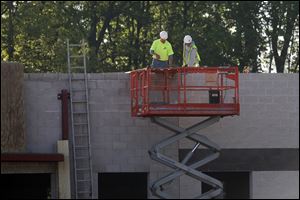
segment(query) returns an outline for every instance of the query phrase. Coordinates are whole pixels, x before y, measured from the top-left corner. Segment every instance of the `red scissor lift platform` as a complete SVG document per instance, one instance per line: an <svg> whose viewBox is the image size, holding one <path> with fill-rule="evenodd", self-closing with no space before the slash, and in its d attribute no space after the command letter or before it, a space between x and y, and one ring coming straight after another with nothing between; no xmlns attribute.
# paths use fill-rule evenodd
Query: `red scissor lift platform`
<svg viewBox="0 0 300 200"><path fill-rule="evenodd" d="M151 117L151 121L156 124L174 132L175 134L157 143L149 150L149 154L152 159L175 170L167 174L150 184L150 189L153 195L163 199L174 198L168 194L164 188L168 186L174 180L180 176L187 175L211 186L212 189L194 198L218 198L223 192L223 186L222 182L197 170L200 167L218 158L220 154L220 147L211 141L204 135L199 134L199 131L218 122L222 116L226 116L239 115L240 110L238 88L239 88L238 67L182 67L176 68L158 69L148 68L137 70L131 72L131 112L133 117ZM163 154L161 150L165 147L174 143L178 143L181 139L188 139L195 143L190 152L180 161ZM204 116L208 118L189 127L183 128L162 118L162 116ZM187 164L195 151L201 145L212 153L191 164Z"/></svg>
<svg viewBox="0 0 300 200"><path fill-rule="evenodd" d="M238 67L180 67L178 68L157 69L151 68L147 68L136 70L131 72L131 110L132 116L140 116L144 117L157 116L220 116L239 115L240 110L238 89L239 87Z"/></svg>

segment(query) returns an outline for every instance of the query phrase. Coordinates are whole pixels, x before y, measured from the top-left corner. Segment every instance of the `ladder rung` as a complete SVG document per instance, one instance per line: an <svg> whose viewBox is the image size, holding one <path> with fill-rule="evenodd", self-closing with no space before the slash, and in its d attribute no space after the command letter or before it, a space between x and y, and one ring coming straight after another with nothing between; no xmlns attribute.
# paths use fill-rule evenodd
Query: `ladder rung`
<svg viewBox="0 0 300 200"><path fill-rule="evenodd" d="M74 91L75 92L82 92L87 90L84 89L79 89L77 90L73 89L72 92Z"/></svg>
<svg viewBox="0 0 300 200"><path fill-rule="evenodd" d="M73 136L77 137L87 137L89 135L85 134L78 134Z"/></svg>
<svg viewBox="0 0 300 200"><path fill-rule="evenodd" d="M87 182L91 180L89 179L86 179L82 180L77 180L77 182Z"/></svg>
<svg viewBox="0 0 300 200"><path fill-rule="evenodd" d="M71 67L71 69L84 69L86 67L82 66L73 66L75 67Z"/></svg>
<svg viewBox="0 0 300 200"><path fill-rule="evenodd" d="M87 114L87 112L73 112L73 114Z"/></svg>
<svg viewBox="0 0 300 200"><path fill-rule="evenodd" d="M73 78L70 80L75 81L81 81L86 79L84 78L75 78L77 79Z"/></svg>
<svg viewBox="0 0 300 200"><path fill-rule="evenodd" d="M76 100L72 101L72 103L86 103L88 101L84 100Z"/></svg>
<svg viewBox="0 0 300 200"><path fill-rule="evenodd" d="M75 103L84 103L88 102L84 99L78 99L71 102Z"/></svg>
<svg viewBox="0 0 300 200"><path fill-rule="evenodd" d="M89 157L77 157L74 159L89 159Z"/></svg>
<svg viewBox="0 0 300 200"><path fill-rule="evenodd" d="M85 57L81 55L78 55L74 56L70 56L70 58L81 58Z"/></svg>
<svg viewBox="0 0 300 200"><path fill-rule="evenodd" d="M90 148L87 146L76 146L75 144L75 148Z"/></svg>
<svg viewBox="0 0 300 200"><path fill-rule="evenodd" d="M75 170L79 171L83 171L88 170L89 171L91 169L87 168L80 168Z"/></svg>
<svg viewBox="0 0 300 200"><path fill-rule="evenodd" d="M89 192L91 191L79 191L76 193L81 194L91 193Z"/></svg>
<svg viewBox="0 0 300 200"><path fill-rule="evenodd" d="M83 125L87 125L89 123L75 123L72 125L78 126Z"/></svg>
<svg viewBox="0 0 300 200"><path fill-rule="evenodd" d="M69 44L70 47L81 47L83 45L81 44Z"/></svg>

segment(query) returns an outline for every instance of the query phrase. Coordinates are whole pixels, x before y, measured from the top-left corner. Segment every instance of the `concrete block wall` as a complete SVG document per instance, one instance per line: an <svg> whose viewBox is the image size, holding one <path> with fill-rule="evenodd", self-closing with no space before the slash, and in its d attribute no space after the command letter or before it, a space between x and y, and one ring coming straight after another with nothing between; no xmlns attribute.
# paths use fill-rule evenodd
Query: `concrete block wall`
<svg viewBox="0 0 300 200"><path fill-rule="evenodd" d="M203 134L207 136L212 140L219 144L223 148L299 148L299 74L240 74L240 116L226 117L222 118L220 122L204 130ZM180 126L186 127L203 119L201 118L193 118L187 117L185 118L180 118ZM185 141L180 143L180 148L186 148L190 145Z"/></svg>
<svg viewBox="0 0 300 200"><path fill-rule="evenodd" d="M252 198L255 199L299 199L299 171L283 171L277 172L279 171L262 171L264 172L258 171L260 172L253 172L252 175Z"/></svg>
<svg viewBox="0 0 300 200"><path fill-rule="evenodd" d="M129 75L124 73L107 73L105 74L90 74L89 81L94 88L90 88L89 92L91 117L91 129L92 153L95 157L93 161L94 172L145 172L149 173L149 182L158 176L161 176L169 170L151 160L148 155L148 151L152 145L168 135L168 131L153 124L146 118L132 118L130 112L131 108ZM178 152L177 150L178 146L173 145L166 149L167 153L177 157ZM95 188L97 188L97 181L95 180ZM173 193L176 193L178 190L173 189Z"/></svg>
<svg viewBox="0 0 300 200"><path fill-rule="evenodd" d="M147 172L149 183L171 171L166 167L164 167L149 158L148 151L153 144L170 135L169 131L158 126L150 122L149 118L132 118L130 111L130 88L129 75L124 73L107 73L103 74L88 74L88 80L90 110L91 138L93 171L94 197L98 198L98 173L113 172ZM61 101L57 99L57 95L63 89L68 89L68 79L67 74L25 74L25 100L27 131L27 151L37 153L42 152L47 153L56 152L56 141L61 138ZM178 145L171 145L165 149L164 153L174 158L178 158ZM179 197L179 180L174 182L174 186L170 191L175 197ZM178 119L174 118L170 120L178 124ZM148 191L149 198L153 198L150 191Z"/></svg>
<svg viewBox="0 0 300 200"><path fill-rule="evenodd" d="M61 139L62 136L61 131L61 101L57 99L57 94L61 92L62 89L68 88L67 76L59 74L24 74L24 96L25 116L26 138L26 152L43 153L52 153L56 152L56 148L57 140Z"/></svg>
<svg viewBox="0 0 300 200"><path fill-rule="evenodd" d="M106 73L102 74L88 74L89 84L91 134L94 180L94 197L98 198L98 173L107 172L149 172L149 182L169 171L169 169L150 159L148 155L148 150L152 145L171 134L170 132L152 123L146 118L132 118L130 114L130 88L129 75L124 73ZM218 144L223 148L299 148L299 74L240 74L240 94L241 112L240 116L222 118L220 122L206 129L202 133ZM68 83L67 74L25 74L25 107L27 151L38 153L51 153L56 152L56 141L61 138L61 102L57 99L57 95L63 89L68 89ZM182 178L176 182L172 192L176 197L189 197L194 191L188 184L194 185L194 181L187 178ZM178 148L190 148L194 145L187 141L183 141L178 144L166 148L165 153L174 157L178 157ZM170 118L169 119L183 127L187 127L203 118ZM263 185L267 179L256 180L253 174L253 185L256 181ZM259 197L259 191L253 188L253 197ZM183 188L190 188L189 191ZM198 191L198 187L193 187ZM149 193L149 198L153 198Z"/></svg>
<svg viewBox="0 0 300 200"><path fill-rule="evenodd" d="M223 149L263 149L294 148L299 149L299 74L240 74L240 116L228 117L221 118L220 122L200 132L218 144ZM271 198L275 197L280 198L299 198L299 171L253 171L250 175L252 188L251 198ZM200 118L186 118L179 118L179 126L186 127L204 119ZM180 141L180 149L187 149L192 147L193 143L187 140ZM195 183L184 181L185 187L195 187ZM271 181L273 175L277 183ZM194 193L198 190L192 190L187 193ZM190 194L180 195L183 197Z"/></svg>

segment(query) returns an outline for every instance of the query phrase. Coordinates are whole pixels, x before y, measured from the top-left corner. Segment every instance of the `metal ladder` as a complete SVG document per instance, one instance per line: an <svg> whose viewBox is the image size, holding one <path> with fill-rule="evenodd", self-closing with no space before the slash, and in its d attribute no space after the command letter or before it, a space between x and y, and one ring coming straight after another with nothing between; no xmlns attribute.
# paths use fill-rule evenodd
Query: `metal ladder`
<svg viewBox="0 0 300 200"><path fill-rule="evenodd" d="M85 198L92 198L93 192L92 170L91 153L90 131L89 108L88 90L87 75L86 66L85 43L82 39L82 44L70 44L68 39L67 41L68 68L69 82L70 91L71 111L71 116L73 156L74 173L75 185L75 195L76 199ZM81 74L74 74L79 73Z"/></svg>
<svg viewBox="0 0 300 200"><path fill-rule="evenodd" d="M194 197L196 199L206 199L218 197L218 196L223 194L223 185L220 181L201 172L196 169L210 162L218 157L220 153L220 149L217 144L213 143L205 136L197 134L197 130L198 131L207 127L219 121L221 116L213 116L190 127L186 129L179 127L164 119L157 117L152 117L151 121L171 131L175 132L175 134L161 141L153 146L149 152L151 159L155 160L171 168L175 169L175 171L171 172L155 181L150 185L150 189L153 195L164 199L168 199L175 198L164 192L164 186L171 183L175 179L180 176L185 174L193 178L210 185L212 189L205 193ZM193 148L185 157L181 162L175 160L160 153L161 149L184 138L186 138L195 142L195 146ZM206 157L192 164L188 165L186 164L192 156L194 152L200 145L200 144L204 146L209 149L212 153Z"/></svg>

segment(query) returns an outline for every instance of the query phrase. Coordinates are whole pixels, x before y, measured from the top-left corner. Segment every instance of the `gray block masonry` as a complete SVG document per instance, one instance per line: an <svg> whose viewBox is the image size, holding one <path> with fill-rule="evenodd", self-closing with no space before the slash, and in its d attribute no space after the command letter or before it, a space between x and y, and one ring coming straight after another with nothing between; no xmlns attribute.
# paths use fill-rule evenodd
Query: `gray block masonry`
<svg viewBox="0 0 300 200"><path fill-rule="evenodd" d="M98 197L98 173L109 172L149 172L148 180L151 181L171 170L149 159L148 152L151 146L173 133L154 124L147 118L132 118L130 111L130 86L129 75L124 73L101 73L97 74L88 74L88 88L89 96L92 157L95 190L94 197ZM220 122L206 129L202 133L218 144L224 149L228 148L232 149L275 148L299 148L299 74L240 74L240 99L241 111L239 116L221 118ZM25 88L24 86L27 152L44 153L51 153L56 152L56 141L61 138L61 102L57 99L57 95L63 89L68 89L68 74L25 74ZM256 171L251 174L251 198L270 198L274 197L291 198L299 198L299 171L263 172ZM194 193L199 193L199 187L195 187L195 181L182 177L175 182L171 192L178 198L187 198ZM184 140L179 143L166 148L165 153L173 157L178 157L178 149L192 148L193 144ZM168 119L183 127L187 127L204 119L191 117ZM277 177L273 184L269 184L270 177ZM153 198L149 190L148 197ZM277 188L282 184L281 190Z"/></svg>

